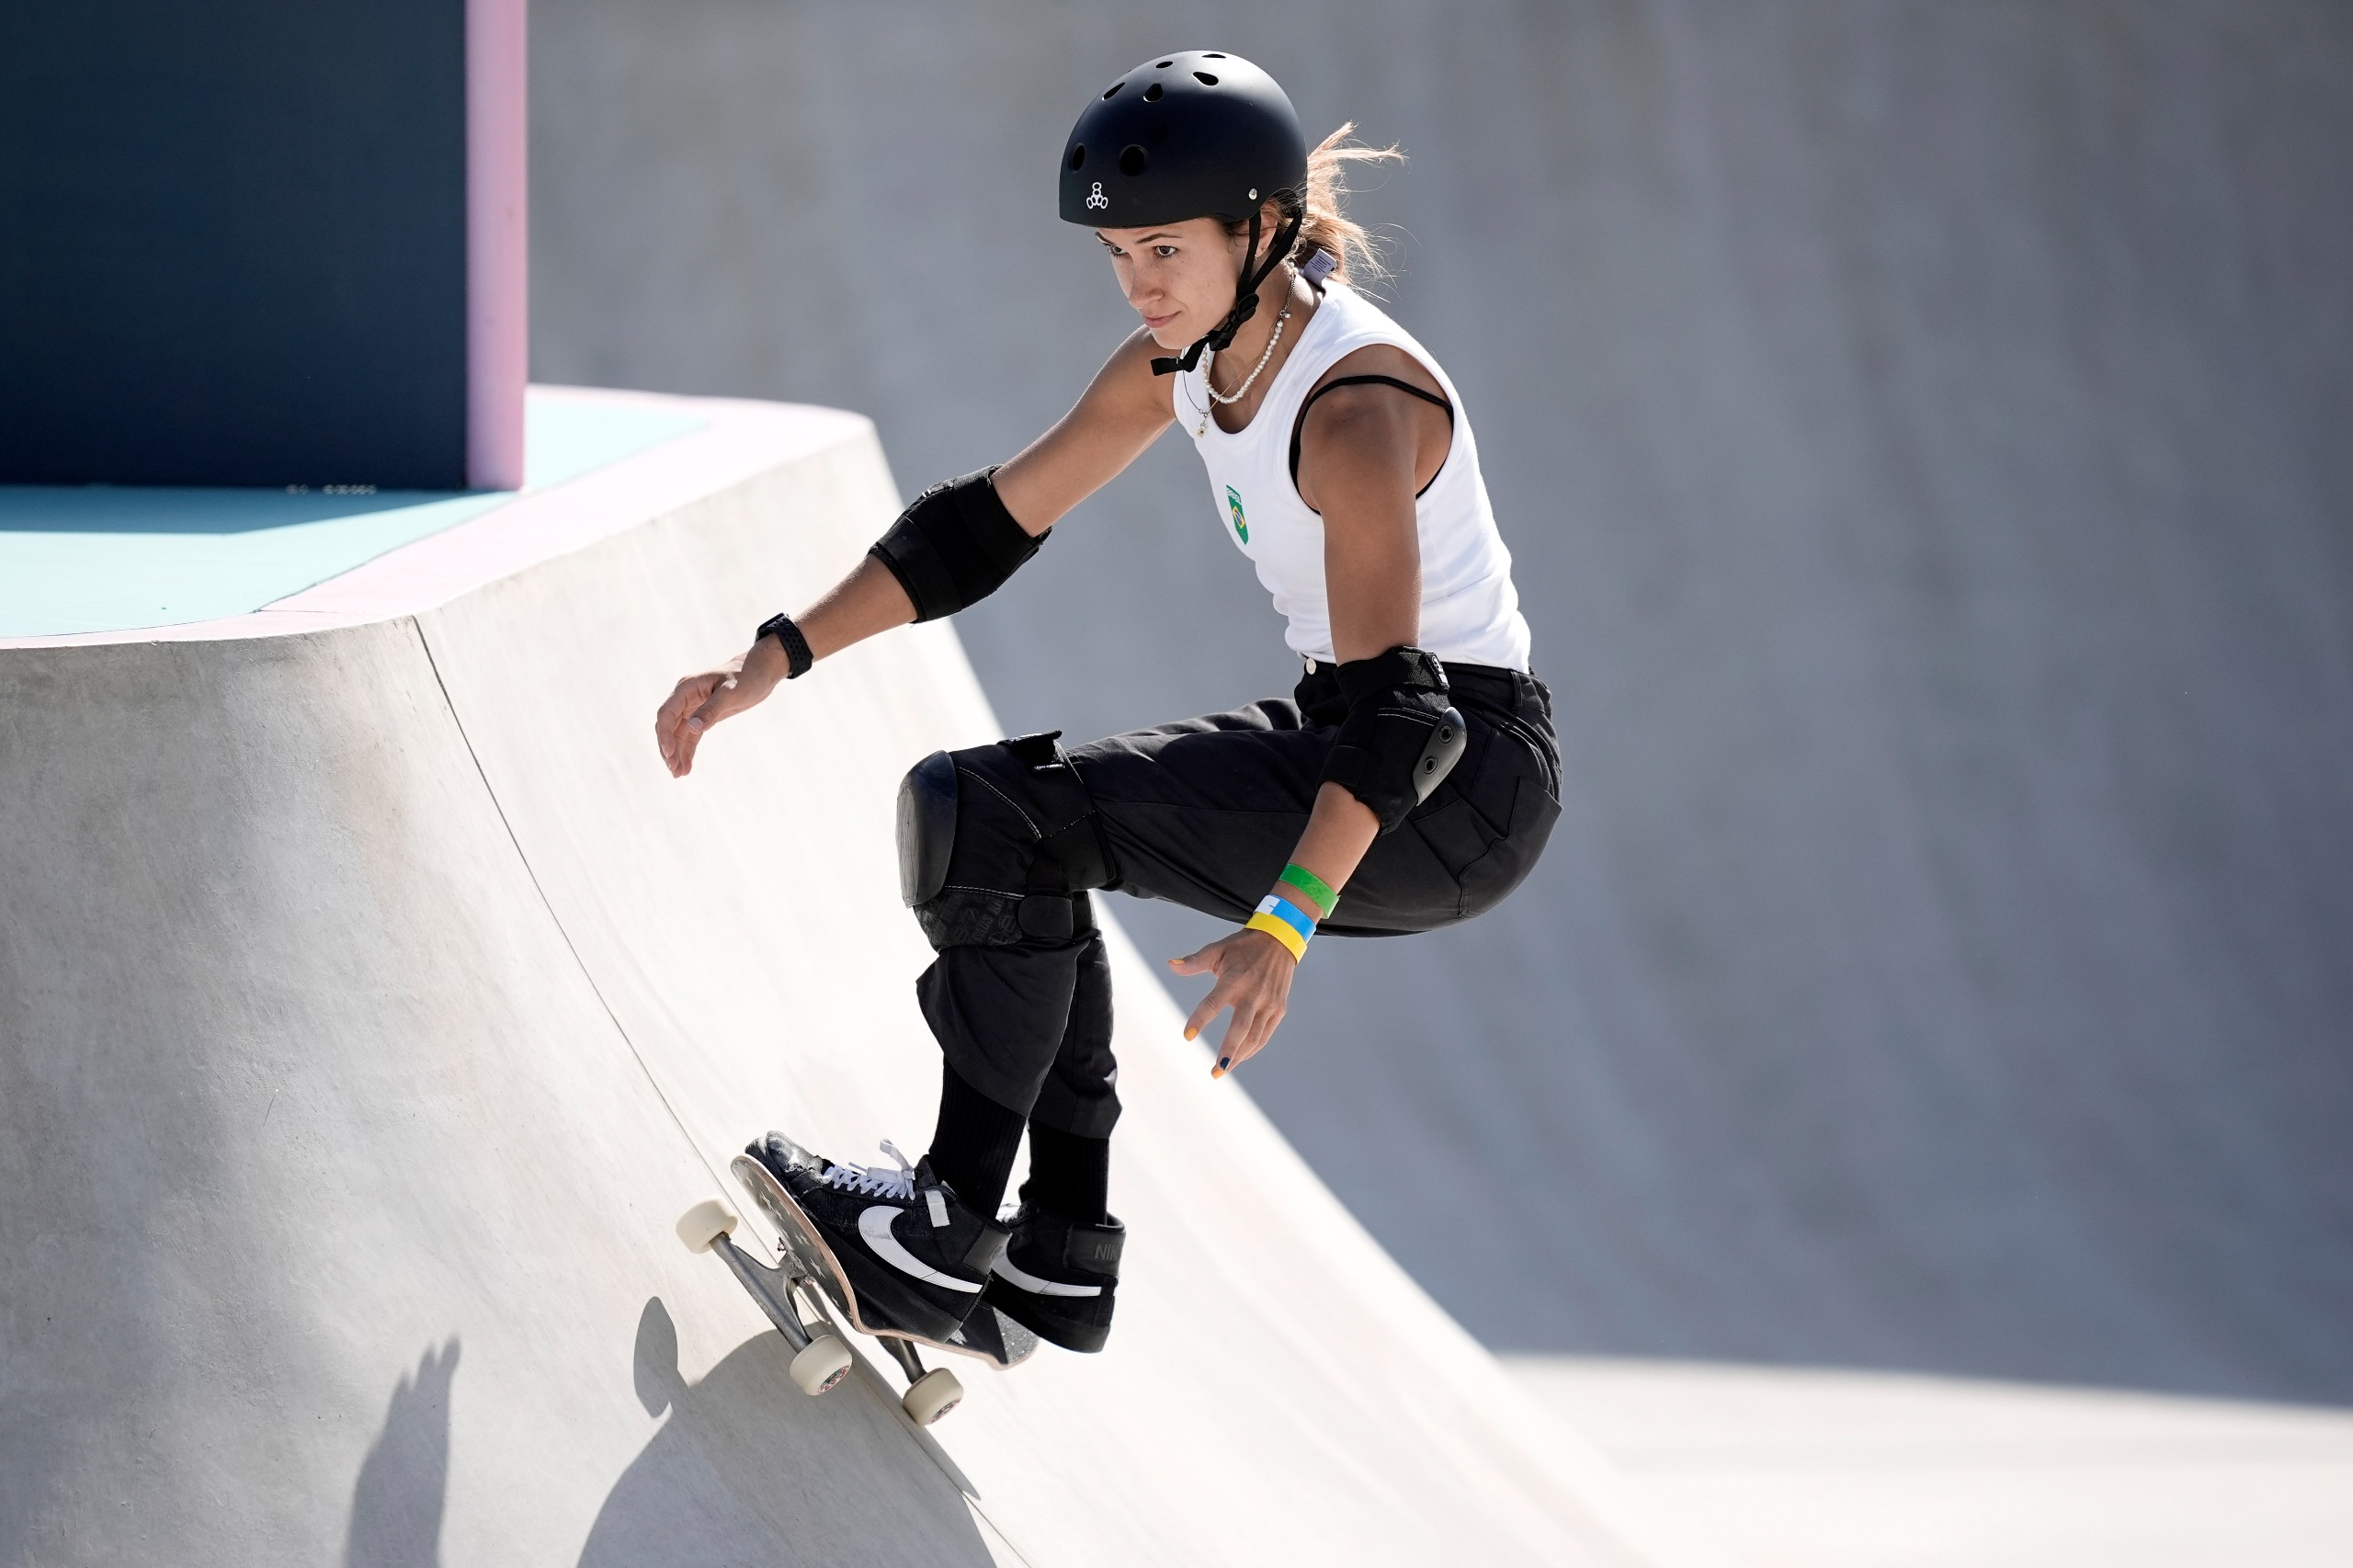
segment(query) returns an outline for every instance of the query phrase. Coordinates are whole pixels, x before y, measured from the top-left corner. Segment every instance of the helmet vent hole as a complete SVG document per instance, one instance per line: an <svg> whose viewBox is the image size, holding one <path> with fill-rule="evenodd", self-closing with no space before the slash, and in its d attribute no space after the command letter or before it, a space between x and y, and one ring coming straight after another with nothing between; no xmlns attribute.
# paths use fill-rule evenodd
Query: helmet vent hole
<svg viewBox="0 0 2353 1568"><path fill-rule="evenodd" d="M1117 95L1126 84L1124 79L1111 85L1102 95L1103 99L1107 100Z"/></svg>
<svg viewBox="0 0 2353 1568"><path fill-rule="evenodd" d="M1173 60L1164 60L1156 62L1155 69L1166 69L1173 65Z"/></svg>
<svg viewBox="0 0 2353 1568"><path fill-rule="evenodd" d="M1068 168L1074 172L1084 166L1086 155L1086 147L1083 143L1073 146L1068 158Z"/></svg>
<svg viewBox="0 0 2353 1568"><path fill-rule="evenodd" d="M1164 89L1161 84L1155 82L1146 89L1143 95L1144 101L1151 102L1158 102L1164 96Z"/></svg>
<svg viewBox="0 0 2353 1568"><path fill-rule="evenodd" d="M1208 73L1196 71L1193 74L1197 80L1206 85L1212 86L1219 85L1219 78Z"/></svg>
<svg viewBox="0 0 2353 1568"><path fill-rule="evenodd" d="M1205 59L1223 59L1228 57L1220 52L1205 52L1201 57Z"/></svg>
<svg viewBox="0 0 2353 1568"><path fill-rule="evenodd" d="M1119 166L1122 174L1131 177L1142 175L1148 165L1149 154L1142 145L1131 144L1122 150L1119 159Z"/></svg>

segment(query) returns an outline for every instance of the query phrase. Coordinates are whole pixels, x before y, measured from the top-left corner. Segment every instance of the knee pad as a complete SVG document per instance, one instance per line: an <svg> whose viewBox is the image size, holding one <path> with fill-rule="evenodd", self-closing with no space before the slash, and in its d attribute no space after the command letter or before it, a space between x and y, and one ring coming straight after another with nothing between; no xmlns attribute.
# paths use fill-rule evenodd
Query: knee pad
<svg viewBox="0 0 2353 1568"><path fill-rule="evenodd" d="M1092 800L1059 740L1060 731L1007 739L1001 749L1019 767L1023 793L1040 835L1028 885L1031 890L1074 892L1112 885L1117 880L1107 843L1103 839Z"/></svg>
<svg viewBox="0 0 2353 1568"><path fill-rule="evenodd" d="M897 816L902 892L936 949L957 946L1010 946L1028 940L1063 942L1094 928L1084 892L1113 881L1112 865L1095 820L1092 803L1054 733L1022 737L961 754L935 753L912 768L900 788ZM956 886L947 885L961 834L1036 834L1017 854L972 854ZM970 768L977 780L976 821L960 812L961 770ZM973 870L1001 861L993 874ZM1017 828L1005 804L1020 813ZM992 824L992 809L1007 821Z"/></svg>
<svg viewBox="0 0 2353 1568"><path fill-rule="evenodd" d="M897 799L896 833L903 900L913 909L937 897L945 884L954 842L957 812L957 782L954 760L947 751L936 751L915 765L903 781Z"/></svg>

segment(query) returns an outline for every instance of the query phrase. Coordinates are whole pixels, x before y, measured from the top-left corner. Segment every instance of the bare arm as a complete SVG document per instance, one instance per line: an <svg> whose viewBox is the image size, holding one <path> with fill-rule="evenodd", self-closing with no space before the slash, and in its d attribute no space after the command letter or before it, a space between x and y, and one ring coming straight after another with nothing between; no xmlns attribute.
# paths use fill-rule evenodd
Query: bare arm
<svg viewBox="0 0 2353 1568"><path fill-rule="evenodd" d="M1326 579L1336 656L1345 663L1416 642L1421 587L1415 499L1444 462L1452 437L1446 411L1377 383L1336 388L1313 403L1302 433L1299 494L1324 519ZM1213 1075L1221 1075L1262 1049L1284 1016L1296 961L1271 936L1246 928L1171 964L1178 973L1216 973L1217 983L1188 1018L1187 1038L1193 1038L1225 1006L1234 1009ZM1375 813L1336 784L1324 784L1291 859L1336 892L1344 887L1379 835ZM1443 394L1423 367L1403 351L1383 346L1358 351L1335 365L1324 380L1356 374L1384 373ZM1279 881L1271 891L1298 906L1305 895Z"/></svg>
<svg viewBox="0 0 2353 1568"><path fill-rule="evenodd" d="M1151 375L1148 360L1156 347L1141 329L1116 351L1070 413L995 472L992 484L1013 518L1032 537L1043 532L1131 462L1172 421L1168 391ZM768 636L722 666L682 677L657 711L655 725L659 753L675 778L689 773L701 737L712 724L761 703L788 675L788 656L775 638ZM816 661L914 619L915 609L895 574L870 555L795 620Z"/></svg>
<svg viewBox="0 0 2353 1568"><path fill-rule="evenodd" d="M1007 508L1029 533L1040 534L1131 463L1173 421L1169 383L1151 373L1149 360L1160 351L1148 334L1139 328L1109 358L1070 413L997 471L993 484Z"/></svg>

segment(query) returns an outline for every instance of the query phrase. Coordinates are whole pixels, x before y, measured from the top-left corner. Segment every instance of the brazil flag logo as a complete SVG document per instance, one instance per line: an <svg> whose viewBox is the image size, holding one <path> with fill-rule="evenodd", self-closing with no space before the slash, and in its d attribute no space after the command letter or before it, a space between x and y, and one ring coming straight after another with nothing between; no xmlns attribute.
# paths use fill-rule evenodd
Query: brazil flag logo
<svg viewBox="0 0 2353 1568"><path fill-rule="evenodd" d="M1249 539L1248 528L1241 497L1233 486L1225 486L1225 496L1228 503L1233 526L1239 540L1246 544Z"/></svg>

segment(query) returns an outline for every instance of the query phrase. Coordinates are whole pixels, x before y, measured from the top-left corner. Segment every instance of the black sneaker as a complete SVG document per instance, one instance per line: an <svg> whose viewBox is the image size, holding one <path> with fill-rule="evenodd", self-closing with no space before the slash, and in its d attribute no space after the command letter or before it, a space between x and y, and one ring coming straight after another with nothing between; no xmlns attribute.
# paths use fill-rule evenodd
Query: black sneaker
<svg viewBox="0 0 2353 1568"><path fill-rule="evenodd" d="M775 1177L817 1233L857 1297L855 1314L869 1333L899 1329L927 1339L949 1340L978 1304L990 1269L1006 1244L1007 1230L972 1211L932 1173L927 1161L912 1168L893 1144L881 1144L897 1167L846 1165L819 1156L773 1131L747 1146L746 1153Z"/></svg>
<svg viewBox="0 0 2353 1568"><path fill-rule="evenodd" d="M1014 1218L1010 1240L993 1266L983 1301L1049 1343L1083 1353L1098 1352L1106 1343L1114 1310L1119 1267L1125 1238L1124 1226L1114 1217L1100 1224L1076 1221L1024 1204Z"/></svg>

